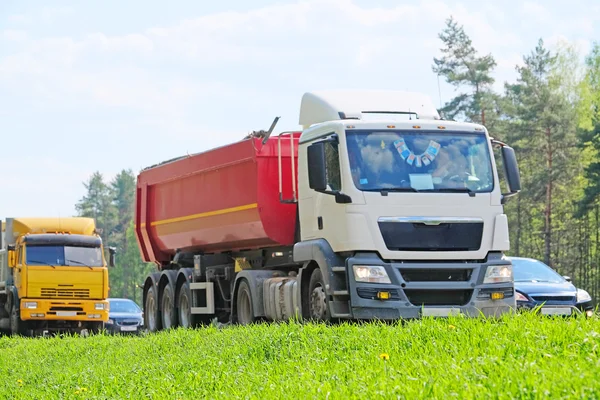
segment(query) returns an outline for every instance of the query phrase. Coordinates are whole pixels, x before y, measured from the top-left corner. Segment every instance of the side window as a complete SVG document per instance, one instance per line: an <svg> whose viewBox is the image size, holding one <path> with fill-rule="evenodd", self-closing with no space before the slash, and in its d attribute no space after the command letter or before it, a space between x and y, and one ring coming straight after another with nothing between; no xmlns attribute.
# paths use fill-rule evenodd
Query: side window
<svg viewBox="0 0 600 400"><path fill-rule="evenodd" d="M23 265L23 250L24 248L22 246L18 246L18 257L17 264L19 265Z"/></svg>
<svg viewBox="0 0 600 400"><path fill-rule="evenodd" d="M326 144L325 148L326 170L328 183L332 190L337 191L341 191L341 179L340 166L338 144L330 142Z"/></svg>

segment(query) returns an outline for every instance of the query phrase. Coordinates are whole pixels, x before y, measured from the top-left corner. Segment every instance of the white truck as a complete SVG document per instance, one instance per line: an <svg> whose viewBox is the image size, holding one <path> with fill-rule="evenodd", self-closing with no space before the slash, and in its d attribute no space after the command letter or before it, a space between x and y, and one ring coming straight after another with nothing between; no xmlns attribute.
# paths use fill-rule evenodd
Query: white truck
<svg viewBox="0 0 600 400"><path fill-rule="evenodd" d="M250 137L236 143L154 166L142 171L138 178L136 233L144 260L156 262L160 270L148 276L143 289L146 326L152 331L214 318L248 324L260 317L278 321L298 314L309 319L393 319L461 313L471 316L498 316L516 307L511 262L502 254L509 249L508 221L502 207L507 198L520 192L520 177L513 148L491 138L483 125L441 120L430 98L419 94L389 91L337 91L306 93L302 99L300 113L301 132L286 132L271 138L273 127L261 137ZM493 150L500 147L509 191L503 194Z"/></svg>

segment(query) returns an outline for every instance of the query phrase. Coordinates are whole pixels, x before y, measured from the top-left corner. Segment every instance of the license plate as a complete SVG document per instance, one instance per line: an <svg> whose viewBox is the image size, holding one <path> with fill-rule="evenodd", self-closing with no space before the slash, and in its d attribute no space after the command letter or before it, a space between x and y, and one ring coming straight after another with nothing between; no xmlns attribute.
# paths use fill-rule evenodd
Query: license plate
<svg viewBox="0 0 600 400"><path fill-rule="evenodd" d="M423 308L422 311L422 316L445 317L447 317L453 315L457 315L461 313L460 309L456 308L446 307L434 307L430 308Z"/></svg>
<svg viewBox="0 0 600 400"><path fill-rule="evenodd" d="M75 311L57 311L56 315L60 317L72 317L77 315L77 312Z"/></svg>
<svg viewBox="0 0 600 400"><path fill-rule="evenodd" d="M541 308L541 313L544 315L571 315L572 313L572 309L567 307L560 308L558 307L549 307L545 308Z"/></svg>
<svg viewBox="0 0 600 400"><path fill-rule="evenodd" d="M121 331L135 331L137 330L137 326L121 326Z"/></svg>

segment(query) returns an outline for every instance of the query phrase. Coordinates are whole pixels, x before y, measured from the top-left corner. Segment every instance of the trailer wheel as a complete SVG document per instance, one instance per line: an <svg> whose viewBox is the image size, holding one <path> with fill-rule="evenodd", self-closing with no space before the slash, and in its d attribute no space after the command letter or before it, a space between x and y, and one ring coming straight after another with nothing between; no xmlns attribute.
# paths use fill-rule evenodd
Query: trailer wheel
<svg viewBox="0 0 600 400"><path fill-rule="evenodd" d="M325 286L320 268L316 268L312 273L310 278L308 294L309 315L309 319L317 321L329 321L330 319L328 303L325 290Z"/></svg>
<svg viewBox="0 0 600 400"><path fill-rule="evenodd" d="M242 280L240 284L238 289L236 302L237 320L238 324L243 325L251 324L255 321L255 317L253 311L253 306L252 299L249 286L246 280Z"/></svg>
<svg viewBox="0 0 600 400"><path fill-rule="evenodd" d="M162 300L162 307L161 311L162 317L162 324L164 329L169 329L177 327L177 313L176 311L174 294L171 285L167 284L163 289Z"/></svg>
<svg viewBox="0 0 600 400"><path fill-rule="evenodd" d="M199 318L195 315L191 313L192 301L191 292L189 284L186 280L181 286L179 293L179 297L177 302L178 306L179 314L179 324L184 328L192 328L197 326Z"/></svg>
<svg viewBox="0 0 600 400"><path fill-rule="evenodd" d="M154 285L150 285L146 294L146 298L144 314L144 323L149 332L155 332L161 328L159 325L158 310L156 293Z"/></svg>

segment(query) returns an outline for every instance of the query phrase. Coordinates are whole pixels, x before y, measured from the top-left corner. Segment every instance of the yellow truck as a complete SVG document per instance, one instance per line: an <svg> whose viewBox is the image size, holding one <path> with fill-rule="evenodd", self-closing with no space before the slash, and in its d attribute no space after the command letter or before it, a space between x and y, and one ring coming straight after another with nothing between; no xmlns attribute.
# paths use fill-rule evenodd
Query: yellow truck
<svg viewBox="0 0 600 400"><path fill-rule="evenodd" d="M100 331L108 320L109 310L108 296L109 288L108 272L102 240L92 218L73 217L69 218L8 218L2 224L2 234L0 238L0 329L14 334L33 335L60 332L92 333ZM115 248L109 248L109 265L114 266Z"/></svg>

